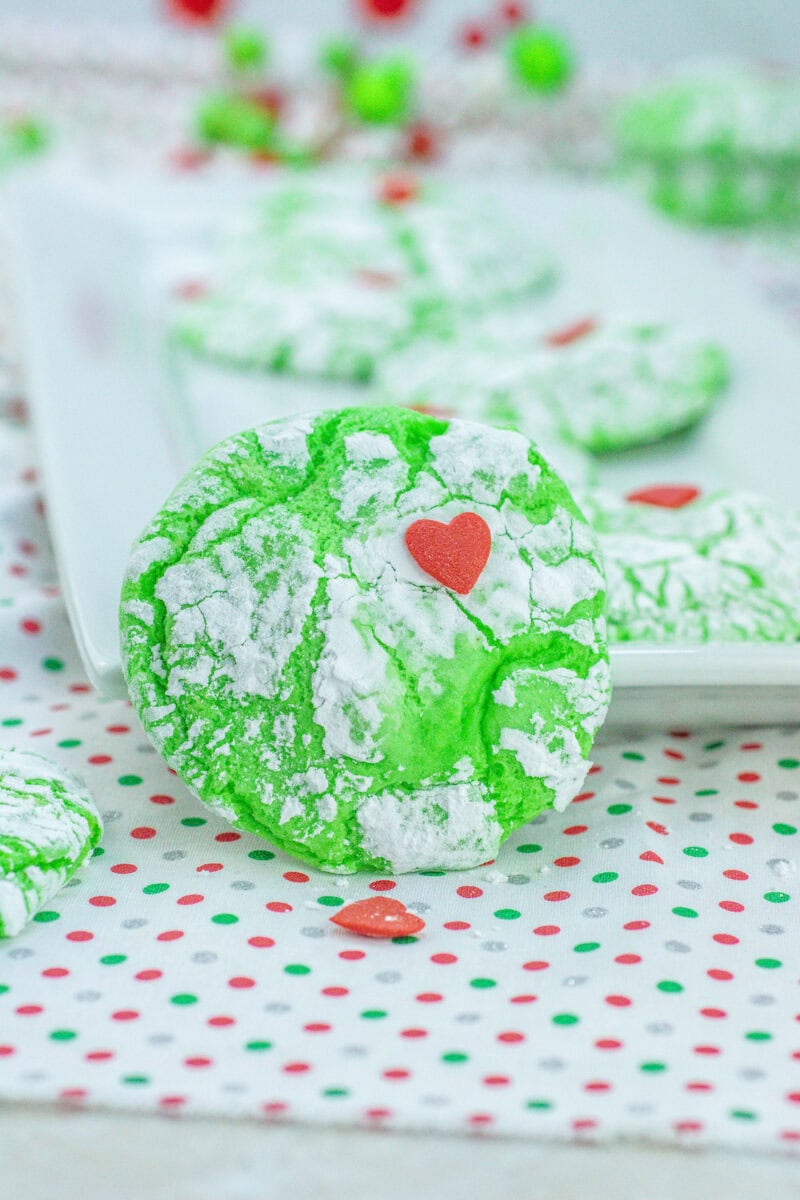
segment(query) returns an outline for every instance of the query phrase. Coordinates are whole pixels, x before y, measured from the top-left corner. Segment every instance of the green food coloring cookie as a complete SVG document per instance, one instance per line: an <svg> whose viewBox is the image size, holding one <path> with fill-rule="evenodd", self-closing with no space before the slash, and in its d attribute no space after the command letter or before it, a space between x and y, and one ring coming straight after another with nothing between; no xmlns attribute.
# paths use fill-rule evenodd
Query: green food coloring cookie
<svg viewBox="0 0 800 1200"><path fill-rule="evenodd" d="M72 876L101 838L102 824L94 803L84 785L66 771L36 754L0 749L0 937L16 935L31 918Z"/></svg>
<svg viewBox="0 0 800 1200"><path fill-rule="evenodd" d="M594 536L565 485L531 443L518 433L425 416L398 408L358 408L268 424L228 439L207 454L176 489L133 548L121 601L122 656L132 701L157 749L200 798L231 822L328 871L471 868L493 857L508 833L550 804L562 809L581 786L593 737L604 717L609 697L602 576Z"/></svg>

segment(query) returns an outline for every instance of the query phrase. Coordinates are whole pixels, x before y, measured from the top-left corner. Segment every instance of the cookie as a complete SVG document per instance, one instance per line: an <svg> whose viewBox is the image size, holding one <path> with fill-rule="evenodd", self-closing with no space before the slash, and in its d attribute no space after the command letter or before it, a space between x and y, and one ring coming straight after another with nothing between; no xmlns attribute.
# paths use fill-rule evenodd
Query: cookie
<svg viewBox="0 0 800 1200"><path fill-rule="evenodd" d="M796 224L800 217L800 88L794 79L763 75L741 67L678 78L650 87L627 101L621 108L616 128L616 140L621 159L635 172L653 202L667 213L686 220L717 225L746 225L754 222Z"/></svg>
<svg viewBox="0 0 800 1200"><path fill-rule="evenodd" d="M407 181L388 181L377 190L363 181L337 186L319 184L282 190L260 204L224 251L222 263L207 292L179 305L173 321L173 337L182 348L238 367L361 382L369 379L383 355L422 333L445 329L458 311L483 307L546 286L554 272L549 259L530 245L527 235L495 215L442 193L423 191Z"/></svg>
<svg viewBox="0 0 800 1200"><path fill-rule="evenodd" d="M550 332L544 338L546 352L537 369L537 388L566 436L593 453L617 451L653 442L691 427L707 413L728 385L727 356L718 345L682 329L659 323L636 323L613 317L600 320L584 319Z"/></svg>
<svg viewBox="0 0 800 1200"><path fill-rule="evenodd" d="M493 857L507 834L547 806L564 807L581 786L593 737L605 714L609 693L604 616L604 582L593 534L563 482L521 434L395 409L359 408L270 423L232 437L208 453L178 487L134 546L121 599L122 658L133 704L155 746L194 792L226 819L327 871L471 868Z"/></svg>
<svg viewBox="0 0 800 1200"><path fill-rule="evenodd" d="M98 843L102 834L101 820L93 801L83 784L69 773L45 759L33 753L0 750L0 937L15 936L34 915L73 875Z"/></svg>
<svg viewBox="0 0 800 1200"><path fill-rule="evenodd" d="M610 641L690 642L694 643L744 641L792 642L800 638L800 518L783 512L767 499L753 494L722 491L703 497L696 488L658 486L631 493L627 499L596 492L582 499L582 506L599 537L607 574L607 613Z"/></svg>

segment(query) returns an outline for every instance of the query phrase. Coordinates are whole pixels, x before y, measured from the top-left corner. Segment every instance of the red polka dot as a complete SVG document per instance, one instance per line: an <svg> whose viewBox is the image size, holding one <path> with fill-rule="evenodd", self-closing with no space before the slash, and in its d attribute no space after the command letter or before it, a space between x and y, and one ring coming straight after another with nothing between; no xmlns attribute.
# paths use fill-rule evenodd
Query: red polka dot
<svg viewBox="0 0 800 1200"><path fill-rule="evenodd" d="M590 1081L584 1084L584 1090L595 1093L599 1093L606 1092L611 1090L611 1086L610 1082L597 1080L598 1081Z"/></svg>
<svg viewBox="0 0 800 1200"><path fill-rule="evenodd" d="M523 1033L516 1031L505 1031L497 1034L497 1040L502 1043L509 1044L515 1044L525 1041L525 1036Z"/></svg>
<svg viewBox="0 0 800 1200"><path fill-rule="evenodd" d="M138 972L134 976L137 980L144 981L150 981L163 977L163 971L156 969L146 969Z"/></svg>
<svg viewBox="0 0 800 1200"><path fill-rule="evenodd" d="M380 892L393 890L396 886L396 881L388 879L382 879L371 882L369 885L370 890Z"/></svg>
<svg viewBox="0 0 800 1200"><path fill-rule="evenodd" d="M680 761L685 759L685 755L681 752L669 748L664 750L664 756L671 759Z"/></svg>
<svg viewBox="0 0 800 1200"><path fill-rule="evenodd" d="M736 881L745 881L749 879L748 873L738 870L724 870L722 873L725 878Z"/></svg>
<svg viewBox="0 0 800 1200"><path fill-rule="evenodd" d="M27 618L20 621L20 626L23 632L33 635L40 633L42 628L40 622L31 618Z"/></svg>
<svg viewBox="0 0 800 1200"><path fill-rule="evenodd" d="M622 965L631 965L640 963L642 960L640 955L629 953L627 954L622 954L615 957L614 961Z"/></svg>
<svg viewBox="0 0 800 1200"><path fill-rule="evenodd" d="M635 896L647 896L652 895L658 892L658 886L651 884L640 884L631 889L631 894Z"/></svg>
<svg viewBox="0 0 800 1200"><path fill-rule="evenodd" d="M597 1125L597 1121L592 1118L576 1118L571 1123L573 1130L578 1133L593 1130Z"/></svg>
<svg viewBox="0 0 800 1200"><path fill-rule="evenodd" d="M644 851L639 857L641 861L653 862L663 866L664 860L659 855L652 851Z"/></svg>
<svg viewBox="0 0 800 1200"><path fill-rule="evenodd" d="M661 776L657 778L657 782L663 785L671 786L680 785L680 778L673 776Z"/></svg>
<svg viewBox="0 0 800 1200"><path fill-rule="evenodd" d="M734 945L739 943L739 938L727 933L718 933L713 935L713 940L719 944L728 945Z"/></svg>
<svg viewBox="0 0 800 1200"><path fill-rule="evenodd" d="M754 839L751 836L744 833L731 833L729 836L729 840L735 844L740 845L748 845L752 844Z"/></svg>
<svg viewBox="0 0 800 1200"><path fill-rule="evenodd" d="M82 930L75 930L66 934L66 939L72 942L81 942L93 940L94 934L88 931Z"/></svg>
<svg viewBox="0 0 800 1200"><path fill-rule="evenodd" d="M113 734L122 734L130 732L130 727L126 725L114 724L106 727L106 732Z"/></svg>
<svg viewBox="0 0 800 1200"><path fill-rule="evenodd" d="M233 1017L226 1015L217 1015L208 1019L207 1024L212 1027L219 1028L229 1027L235 1024L235 1020Z"/></svg>
<svg viewBox="0 0 800 1200"><path fill-rule="evenodd" d="M293 871L288 871L284 873L283 878L292 883L305 883L309 882L309 876L303 872Z"/></svg>
<svg viewBox="0 0 800 1200"><path fill-rule="evenodd" d="M378 1121L390 1118L392 1114L390 1109L386 1108L370 1108L365 1111L365 1117L369 1119Z"/></svg>
<svg viewBox="0 0 800 1200"><path fill-rule="evenodd" d="M357 950L344 950L339 953L340 958L346 961L358 961L365 958L367 954L363 951Z"/></svg>
<svg viewBox="0 0 800 1200"><path fill-rule="evenodd" d="M155 794L150 796L150 802L159 805L165 806L174 804L174 797L167 794Z"/></svg>
<svg viewBox="0 0 800 1200"><path fill-rule="evenodd" d="M553 925L541 925L533 929L533 933L539 936L554 936L560 933L560 927Z"/></svg>
<svg viewBox="0 0 800 1200"><path fill-rule="evenodd" d="M675 799L670 797L660 796L655 796L655 794L652 798L654 802L665 805L672 805L676 803Z"/></svg>
<svg viewBox="0 0 800 1200"><path fill-rule="evenodd" d="M84 1056L85 1060L91 1062L100 1062L109 1061L114 1058L114 1052L107 1050L96 1050L98 1051L87 1052Z"/></svg>
<svg viewBox="0 0 800 1200"><path fill-rule="evenodd" d="M138 869L136 865L128 863L119 863L110 867L111 871L116 874L130 874L136 872Z"/></svg>
<svg viewBox="0 0 800 1200"><path fill-rule="evenodd" d="M565 828L562 834L569 836L575 836L587 831L588 826L584 825L574 825Z"/></svg>
<svg viewBox="0 0 800 1200"><path fill-rule="evenodd" d="M105 895L98 895L89 898L89 903L96 907L109 907L116 904L116 899L113 897Z"/></svg>
<svg viewBox="0 0 800 1200"><path fill-rule="evenodd" d="M129 1021L137 1019L140 1015L137 1010L123 1009L112 1012L111 1016L113 1020L120 1021Z"/></svg>
<svg viewBox="0 0 800 1200"><path fill-rule="evenodd" d="M256 981L250 977L242 976L236 976L228 979L228 984L231 988L238 989L248 989L254 987Z"/></svg>
<svg viewBox="0 0 800 1200"><path fill-rule="evenodd" d="M0 1057L6 1057L12 1055L15 1051L15 1047L8 1045L0 1045Z"/></svg>
<svg viewBox="0 0 800 1200"><path fill-rule="evenodd" d="M456 890L456 894L463 898L480 898L483 894L483 890L477 887L464 885L457 888Z"/></svg>
<svg viewBox="0 0 800 1200"><path fill-rule="evenodd" d="M111 756L102 754L97 754L89 757L87 761L93 765L104 765L109 763L113 760Z"/></svg>
<svg viewBox="0 0 800 1200"><path fill-rule="evenodd" d="M441 994L433 992L423 992L416 996L417 1001L424 1003L437 1003L443 1000L443 996Z"/></svg>
<svg viewBox="0 0 800 1200"><path fill-rule="evenodd" d="M412 1027L400 1031L400 1036L409 1039L416 1039L428 1036L428 1030L416 1027Z"/></svg>
<svg viewBox="0 0 800 1200"><path fill-rule="evenodd" d="M496 1086L505 1086L509 1085L511 1081L509 1077L504 1075L490 1075L484 1077L482 1081L485 1086L495 1087Z"/></svg>
<svg viewBox="0 0 800 1200"><path fill-rule="evenodd" d="M443 927L452 931L462 931L471 928L470 923L461 921L451 921L444 923Z"/></svg>
<svg viewBox="0 0 800 1200"><path fill-rule="evenodd" d="M254 936L248 939L248 944L256 948L269 948L275 945L275 940L267 936Z"/></svg>
<svg viewBox="0 0 800 1200"><path fill-rule="evenodd" d="M605 1002L610 1005L616 1007L625 1007L629 1006L633 1003L630 998L623 995L613 994L605 997Z"/></svg>
<svg viewBox="0 0 800 1200"><path fill-rule="evenodd" d="M194 905L204 901L205 897L203 894L196 894L190 893L179 897L176 902L179 905L185 906Z"/></svg>
<svg viewBox="0 0 800 1200"><path fill-rule="evenodd" d="M527 971L537 971L547 969L549 966L549 962L540 960L534 960L523 963L523 969ZM553 929L554 932L558 932L557 927L547 927Z"/></svg>
<svg viewBox="0 0 800 1200"><path fill-rule="evenodd" d="M544 894L543 899L549 902L562 902L569 899L571 895L568 891L556 890Z"/></svg>
<svg viewBox="0 0 800 1200"><path fill-rule="evenodd" d="M438 953L433 955L432 954L430 961L436 964L443 965L449 965L458 961L457 956L447 953Z"/></svg>
<svg viewBox="0 0 800 1200"><path fill-rule="evenodd" d="M135 839L142 840L150 839L156 836L156 831L153 827L145 826L141 826L135 828L130 831L130 836Z"/></svg>
<svg viewBox="0 0 800 1200"><path fill-rule="evenodd" d="M676 1121L673 1126L676 1132L683 1134L688 1134L700 1132L704 1126L701 1121L690 1119Z"/></svg>
<svg viewBox="0 0 800 1200"><path fill-rule="evenodd" d="M231 831L229 832L222 832L215 835L215 841L221 843L229 843L237 841L241 839L241 834Z"/></svg>
<svg viewBox="0 0 800 1200"><path fill-rule="evenodd" d="M67 1102L78 1102L86 1098L88 1094L87 1089L79 1088L68 1088L60 1090L59 1097L60 1099Z"/></svg>
<svg viewBox="0 0 800 1200"><path fill-rule="evenodd" d="M330 1031L332 1027L330 1024L322 1022L312 1022L304 1025L303 1027L306 1032L313 1033L321 1033Z"/></svg>
<svg viewBox="0 0 800 1200"><path fill-rule="evenodd" d="M292 905L285 902L277 901L273 901L266 903L265 908L271 912L282 913L294 911Z"/></svg>
<svg viewBox="0 0 800 1200"><path fill-rule="evenodd" d="M759 808L759 806L756 802L747 800L736 800L733 804L737 807L746 810L755 810Z"/></svg>
<svg viewBox="0 0 800 1200"><path fill-rule="evenodd" d="M617 1039L607 1038L605 1039L599 1039L594 1042L596 1048L604 1050L613 1050L622 1048L623 1043Z"/></svg>
<svg viewBox="0 0 800 1200"><path fill-rule="evenodd" d="M489 40L489 32L486 26L477 22L470 22L462 26L458 38L459 43L463 49L470 50L478 50L485 46Z"/></svg>
<svg viewBox="0 0 800 1200"><path fill-rule="evenodd" d="M91 691L90 685L86 683L74 683L69 686L69 691L78 694L84 694Z"/></svg>
<svg viewBox="0 0 800 1200"><path fill-rule="evenodd" d="M564 856L554 860L553 866L554 865L561 868L566 868L578 865L581 861L579 857L573 856Z"/></svg>
<svg viewBox="0 0 800 1200"><path fill-rule="evenodd" d="M309 1071L311 1068L309 1063L297 1061L285 1064L282 1069L285 1073L296 1074L300 1074Z"/></svg>
<svg viewBox="0 0 800 1200"><path fill-rule="evenodd" d="M624 924L623 929L630 931L640 931L650 927L650 922L641 920L636 921L631 921Z"/></svg>
<svg viewBox="0 0 800 1200"><path fill-rule="evenodd" d="M793 1143L800 1142L800 1130L790 1130L782 1130L780 1134L781 1139Z"/></svg>
<svg viewBox="0 0 800 1200"><path fill-rule="evenodd" d="M69 970L62 967L52 967L43 970L41 973L43 977L50 978L62 978L69 975Z"/></svg>
<svg viewBox="0 0 800 1200"><path fill-rule="evenodd" d="M270 1101L264 1103L262 1106L262 1111L271 1116L278 1116L288 1111L289 1106L286 1102L280 1101Z"/></svg>
<svg viewBox="0 0 800 1200"><path fill-rule="evenodd" d="M687 1091L698 1092L710 1092L714 1090L712 1084L707 1081L690 1081L685 1085Z"/></svg>
<svg viewBox="0 0 800 1200"><path fill-rule="evenodd" d="M732 901L721 901L718 906L724 910L730 912L740 912L744 911L744 905L740 903Z"/></svg>
<svg viewBox="0 0 800 1200"><path fill-rule="evenodd" d="M694 1047L694 1053L706 1056L714 1056L721 1053L720 1048L712 1045L702 1044Z"/></svg>
<svg viewBox="0 0 800 1200"><path fill-rule="evenodd" d="M760 774L755 772L742 772L737 775L738 782L749 783L758 782L761 778Z"/></svg>
<svg viewBox="0 0 800 1200"><path fill-rule="evenodd" d="M800 1104L800 1091L793 1092L787 1093L786 1098L788 1102L795 1104Z"/></svg>
<svg viewBox="0 0 800 1200"><path fill-rule="evenodd" d="M202 872L207 873L215 873L223 869L223 864L216 862L211 862L207 863L201 864L195 869L198 873Z"/></svg>
<svg viewBox="0 0 800 1200"><path fill-rule="evenodd" d="M159 1105L164 1108L169 1109L174 1109L179 1108L186 1103L186 1097L178 1095L165 1095L159 1099Z"/></svg>
<svg viewBox="0 0 800 1200"><path fill-rule="evenodd" d="M184 936L184 931L180 930L168 930L157 935L157 940L167 942L180 939Z"/></svg>
<svg viewBox="0 0 800 1200"><path fill-rule="evenodd" d="M349 989L341 986L329 986L322 989L322 994L331 997L341 997L349 994Z"/></svg>
<svg viewBox="0 0 800 1200"><path fill-rule="evenodd" d="M664 836L668 835L668 830L666 826L659 822L651 821L647 821L646 824L652 831L660 835Z"/></svg>
<svg viewBox="0 0 800 1200"><path fill-rule="evenodd" d="M537 1000L537 996L530 994L521 994L510 997L509 1003L524 1004L535 1002Z"/></svg>
<svg viewBox="0 0 800 1200"><path fill-rule="evenodd" d="M723 1019L727 1017L726 1011L718 1008L710 1007L699 1009L701 1015L710 1019Z"/></svg>
<svg viewBox="0 0 800 1200"><path fill-rule="evenodd" d="M707 971L708 976L712 979L718 981L731 981L735 976L729 971L722 969L712 968Z"/></svg>
<svg viewBox="0 0 800 1200"><path fill-rule="evenodd" d="M201 1056L195 1056L184 1059L184 1065L191 1068L204 1068L212 1065L212 1060L209 1058Z"/></svg>
<svg viewBox="0 0 800 1200"><path fill-rule="evenodd" d="M393 1081L400 1081L409 1078L411 1073L407 1070L403 1068L392 1068L384 1071L382 1074L385 1079Z"/></svg>
<svg viewBox="0 0 800 1200"><path fill-rule="evenodd" d="M17 677L17 672L9 667L0 667L0 681L9 682L15 680Z"/></svg>
<svg viewBox="0 0 800 1200"><path fill-rule="evenodd" d="M43 1006L34 1004L20 1005L15 1009L15 1013L20 1016L31 1016L40 1014L44 1011Z"/></svg>

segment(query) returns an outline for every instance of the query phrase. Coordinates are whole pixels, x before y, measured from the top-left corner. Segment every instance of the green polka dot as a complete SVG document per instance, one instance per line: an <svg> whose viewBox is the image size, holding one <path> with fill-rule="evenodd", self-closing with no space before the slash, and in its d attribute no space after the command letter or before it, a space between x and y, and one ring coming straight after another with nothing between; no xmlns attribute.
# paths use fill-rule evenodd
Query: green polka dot
<svg viewBox="0 0 800 1200"><path fill-rule="evenodd" d="M13 727L21 725L23 722L21 718L5 718L0 723L4 727Z"/></svg>
<svg viewBox="0 0 800 1200"><path fill-rule="evenodd" d="M229 925L238 923L239 918L235 914L227 913L217 913L210 918L212 922L219 925Z"/></svg>
<svg viewBox="0 0 800 1200"><path fill-rule="evenodd" d="M64 669L64 661L54 657L49 657L42 660L42 665L46 670L53 671L59 671Z"/></svg>
<svg viewBox="0 0 800 1200"><path fill-rule="evenodd" d="M729 1114L731 1118L739 1120L753 1121L758 1119L757 1114L751 1110L745 1110L738 1109L734 1110L731 1110Z"/></svg>
<svg viewBox="0 0 800 1200"><path fill-rule="evenodd" d="M718 789L710 788L698 789L694 794L699 797L715 795L719 794Z"/></svg>
<svg viewBox="0 0 800 1200"><path fill-rule="evenodd" d="M446 873L442 870L436 869L427 869L425 870L420 870L417 874L427 877L435 877L442 876Z"/></svg>
<svg viewBox="0 0 800 1200"><path fill-rule="evenodd" d="M293 975L306 975L311 973L311 969L309 966L302 964L289 964L284 967L284 972Z"/></svg>
<svg viewBox="0 0 800 1200"><path fill-rule="evenodd" d="M50 1039L56 1041L70 1041L76 1038L77 1034L75 1031L66 1029L53 1030L49 1035Z"/></svg>
<svg viewBox="0 0 800 1200"><path fill-rule="evenodd" d="M644 1072L652 1074L663 1072L667 1069L666 1064L661 1062L654 1061L641 1063L639 1069Z"/></svg>
<svg viewBox="0 0 800 1200"><path fill-rule="evenodd" d="M568 1026L573 1025L579 1022L579 1018L577 1015L569 1013L560 1013L552 1016L552 1022L561 1026Z"/></svg>
<svg viewBox="0 0 800 1200"><path fill-rule="evenodd" d="M81 740L73 738L63 739L57 743L60 748L72 748L82 745Z"/></svg>
<svg viewBox="0 0 800 1200"><path fill-rule="evenodd" d="M341 906L344 902L342 897L330 895L318 897L318 903L325 906L336 907Z"/></svg>
<svg viewBox="0 0 800 1200"><path fill-rule="evenodd" d="M607 812L612 815L621 815L632 811L632 804L617 803L609 806L608 805Z"/></svg>
<svg viewBox="0 0 800 1200"><path fill-rule="evenodd" d="M176 1005L184 1006L193 1004L197 1002L197 996L187 993L179 993L174 995L170 998L170 1002Z"/></svg>
<svg viewBox="0 0 800 1200"><path fill-rule="evenodd" d="M621 757L626 760L633 761L645 761L645 756L639 752L627 751L622 753Z"/></svg>
<svg viewBox="0 0 800 1200"><path fill-rule="evenodd" d="M774 903L783 903L787 902L791 899L790 894L778 891L772 891L765 893L763 898L769 902Z"/></svg>
<svg viewBox="0 0 800 1200"><path fill-rule="evenodd" d="M722 747L726 744L724 740L718 740L707 743L703 746L704 750L709 751L718 749Z"/></svg>
<svg viewBox="0 0 800 1200"><path fill-rule="evenodd" d="M517 846L516 848L517 852L525 854L540 852L542 848L541 845L534 843L525 843Z"/></svg>
<svg viewBox="0 0 800 1200"><path fill-rule="evenodd" d="M795 769L800 767L800 760L793 758L786 758L778 760L777 766L786 769Z"/></svg>
<svg viewBox="0 0 800 1200"><path fill-rule="evenodd" d="M10 991L10 986L5 984L0 984L0 996Z"/></svg>
<svg viewBox="0 0 800 1200"><path fill-rule="evenodd" d="M189 817L181 819L181 825L187 827L197 827L205 825L207 823L205 818L197 817Z"/></svg>
<svg viewBox="0 0 800 1200"><path fill-rule="evenodd" d="M347 1088L339 1087L332 1087L330 1088L323 1089L322 1093L323 1097L330 1098L339 1098L349 1096L349 1091Z"/></svg>
<svg viewBox="0 0 800 1200"><path fill-rule="evenodd" d="M419 939L415 936L411 935L403 935L401 936L393 937L390 941L394 944L403 945L416 943Z"/></svg>
<svg viewBox="0 0 800 1200"><path fill-rule="evenodd" d="M797 833L797 828L792 825L784 823L775 823L772 827L775 832L781 835L792 835Z"/></svg>
<svg viewBox="0 0 800 1200"><path fill-rule="evenodd" d="M150 1077L143 1075L129 1075L122 1077L121 1082L126 1085L146 1085L150 1083Z"/></svg>
<svg viewBox="0 0 800 1200"><path fill-rule="evenodd" d="M128 774L118 777L118 783L123 786L135 786L140 784L143 782L142 777L134 774Z"/></svg>
<svg viewBox="0 0 800 1200"><path fill-rule="evenodd" d="M91 857L94 858L102 857L105 853L105 849L101 846L97 846L92 850Z"/></svg>
<svg viewBox="0 0 800 1200"><path fill-rule="evenodd" d="M116 965L126 961L127 956L123 954L111 954L102 956L99 960L100 963L104 965Z"/></svg>
<svg viewBox="0 0 800 1200"><path fill-rule="evenodd" d="M468 1061L468 1054L461 1052L447 1052L441 1055L442 1062L453 1064L458 1064Z"/></svg>
<svg viewBox="0 0 800 1200"><path fill-rule="evenodd" d="M683 848L683 853L688 856L698 858L703 858L708 856L708 850L701 846L688 846Z"/></svg>
<svg viewBox="0 0 800 1200"><path fill-rule="evenodd" d="M166 883L153 883L144 886L142 890L144 894L149 895L161 894L162 893L169 889L170 885Z"/></svg>
<svg viewBox="0 0 800 1200"><path fill-rule="evenodd" d="M272 1048L272 1043L265 1040L252 1040L245 1043L245 1050L253 1052L257 1052L266 1051Z"/></svg>
<svg viewBox="0 0 800 1200"><path fill-rule="evenodd" d="M519 918L521 915L520 911L510 908L502 908L494 912L494 916L499 919L506 920L513 920Z"/></svg>
<svg viewBox="0 0 800 1200"><path fill-rule="evenodd" d="M574 952L583 953L590 952L600 948L600 943L594 942L585 942L574 945Z"/></svg>
<svg viewBox="0 0 800 1200"><path fill-rule="evenodd" d="M782 967L782 961L774 958L764 957L755 960L755 965L764 969L776 969Z"/></svg>
<svg viewBox="0 0 800 1200"><path fill-rule="evenodd" d="M387 1013L385 1010L369 1009L361 1012L360 1016L364 1019L373 1020L381 1019L387 1017Z"/></svg>
<svg viewBox="0 0 800 1200"><path fill-rule="evenodd" d="M552 1109L552 1103L545 1100L528 1100L525 1105L526 1108L533 1111L544 1111Z"/></svg>
<svg viewBox="0 0 800 1200"><path fill-rule="evenodd" d="M698 917L697 911L691 908L683 906L677 906L672 909L673 914L686 918L694 918Z"/></svg>
<svg viewBox="0 0 800 1200"><path fill-rule="evenodd" d="M748 1040L761 1042L771 1040L773 1035L766 1031L750 1031L745 1034L745 1038Z"/></svg>
<svg viewBox="0 0 800 1200"><path fill-rule="evenodd" d="M42 910L34 915L33 920L42 923L48 923L60 919L60 913L53 910Z"/></svg>
<svg viewBox="0 0 800 1200"><path fill-rule="evenodd" d="M274 852L268 850L256 849L248 853L248 857L253 860L260 861L269 861L275 858Z"/></svg>
<svg viewBox="0 0 800 1200"><path fill-rule="evenodd" d="M597 873L592 877L592 881L596 883L605 883L615 881L618 877L618 873L611 871Z"/></svg>
<svg viewBox="0 0 800 1200"><path fill-rule="evenodd" d="M496 981L490 978L481 977L477 977L470 980L470 986L477 989L488 989L496 986Z"/></svg>
<svg viewBox="0 0 800 1200"><path fill-rule="evenodd" d="M679 993L683 991L683 985L674 980L662 980L656 985L659 990L666 993Z"/></svg>

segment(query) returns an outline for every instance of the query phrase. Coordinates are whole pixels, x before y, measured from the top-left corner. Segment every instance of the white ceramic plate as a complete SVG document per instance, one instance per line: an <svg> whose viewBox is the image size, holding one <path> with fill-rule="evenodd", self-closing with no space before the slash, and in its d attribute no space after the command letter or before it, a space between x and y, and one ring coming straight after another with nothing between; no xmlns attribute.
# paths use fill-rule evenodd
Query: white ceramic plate
<svg viewBox="0 0 800 1200"><path fill-rule="evenodd" d="M202 272L219 231L219 213L230 211L270 183L236 175L206 183L190 179L147 181L138 176L86 177L53 163L16 178L7 191L7 214L12 232L12 262L22 295L24 344L51 528L73 626L90 678L107 697L125 695L118 650L117 599L130 544L198 453L223 435L283 413L352 402L353 389L242 375L199 364L177 375L163 347L164 299L171 283ZM689 435L600 464L599 482L621 490L663 481L753 488L786 505L800 507L798 466L800 341L736 274L726 270L702 236L674 228L615 189L597 184L497 180L481 185L523 213L534 238L552 246L563 266L562 284L542 306L542 316L555 323L607 310L685 322L720 339L733 359L734 385L707 421ZM747 644L705 646L632 644L613 649L614 696L609 721L617 725L800 721L800 647Z"/></svg>

